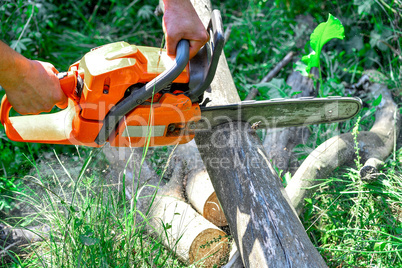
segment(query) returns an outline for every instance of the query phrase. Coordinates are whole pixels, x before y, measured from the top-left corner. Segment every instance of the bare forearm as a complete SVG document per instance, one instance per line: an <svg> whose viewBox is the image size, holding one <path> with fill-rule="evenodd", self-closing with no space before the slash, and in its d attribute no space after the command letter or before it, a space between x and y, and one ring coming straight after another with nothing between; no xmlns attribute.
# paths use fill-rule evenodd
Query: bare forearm
<svg viewBox="0 0 402 268"><path fill-rule="evenodd" d="M0 41L0 59L1 57L0 66L0 84L7 92L15 90L15 85L22 79L25 73L29 71L30 60L29 60L20 54L16 52L7 45Z"/></svg>
<svg viewBox="0 0 402 268"><path fill-rule="evenodd" d="M16 52L4 43L0 41L0 85L5 89L9 102L13 105L14 109L21 113L37 113L51 110L54 105L64 108L67 104L67 98L62 91L60 85L59 81L56 75L57 71L52 64L28 59Z"/></svg>

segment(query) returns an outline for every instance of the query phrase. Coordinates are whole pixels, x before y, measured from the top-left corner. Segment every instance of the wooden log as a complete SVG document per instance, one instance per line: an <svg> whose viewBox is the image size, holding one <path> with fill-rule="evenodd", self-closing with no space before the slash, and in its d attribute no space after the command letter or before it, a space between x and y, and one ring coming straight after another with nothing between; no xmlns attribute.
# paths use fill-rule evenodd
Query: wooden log
<svg viewBox="0 0 402 268"><path fill-rule="evenodd" d="M225 232L221 230L205 219L200 215L184 200L183 193L184 163L175 157L177 155L172 156L170 165L174 167L169 181L166 185L159 187L160 179L146 161L141 161L142 157L142 148L121 148L105 147L104 152L111 164L112 169L117 169L115 173L126 172L126 194L127 198L132 198L135 196L138 201L136 209L140 210L144 214L148 213L148 223L146 226L148 232L161 239L164 246L173 251L180 260L186 263L193 264L191 263L201 264L206 267L212 267L217 264L223 259L227 257L229 250L228 240ZM141 192L137 194L135 185L140 185ZM142 222L143 220L139 214L137 216L137 222ZM121 186L121 174L120 177L120 184Z"/></svg>
<svg viewBox="0 0 402 268"><path fill-rule="evenodd" d="M161 239L163 244L174 252L179 259L185 263L201 265L204 267L212 267L219 264L228 256L229 250L229 245L226 233L208 221L195 211L189 204L184 201L182 183L180 176L175 176L158 192L149 214L150 218L149 221L148 230Z"/></svg>
<svg viewBox="0 0 402 268"><path fill-rule="evenodd" d="M326 267L325 262L312 244L295 212L288 202L280 180L269 168L270 164L258 137L252 130L249 124L241 122L236 122L232 124L227 123L216 127L212 132L205 132L196 134L196 141L209 174L228 221L231 231L241 255L245 267Z"/></svg>
<svg viewBox="0 0 402 268"><path fill-rule="evenodd" d="M187 144L179 145L175 151L174 156L180 162L185 165L185 173L186 178L184 182L185 193L188 201L194 208L199 213L216 226L226 226L227 222L224 213L220 206L218 201L208 174L204 165L197 147L194 141Z"/></svg>
<svg viewBox="0 0 402 268"><path fill-rule="evenodd" d="M376 158L369 158L365 163L363 167L360 169L359 174L361 179L366 182L371 183L375 181L379 175L379 173L378 169L383 165L384 165L384 162Z"/></svg>
<svg viewBox="0 0 402 268"><path fill-rule="evenodd" d="M345 133L328 140L316 148L304 161L287 186L286 191L294 208L300 214L304 205L305 198L310 198L313 192L314 185L319 181L325 178L336 168L346 163L352 162L355 157L354 138L351 133ZM364 131L360 132L357 138L359 145L360 154L363 162L371 158L375 158L379 160L384 160L393 150L396 137L398 137L400 129L400 114L398 108L386 86L378 83L371 84L366 81L360 81L359 84L369 84L368 89L373 99L382 94L382 100L376 111L376 119L374 124L370 131Z"/></svg>
<svg viewBox="0 0 402 268"><path fill-rule="evenodd" d="M240 141L235 148L214 148L210 142L211 132L198 133L195 138L205 165L228 221L231 231L246 267L287 267L291 266L300 267L326 267L324 261L309 240L302 225L283 195L284 191L279 178L270 171L270 166L258 137L247 132L242 134L241 128L223 125L214 129L214 137L220 141L216 144L225 144L229 141ZM212 101L207 105L217 105L238 102L240 98L227 97L234 96L233 92L237 92L227 64L219 65L214 80L211 86L211 94L207 95ZM202 20L209 17L211 11L209 1L195 1L196 9ZM262 160L257 168L247 165L234 165L233 159L239 156L242 162L247 160L246 151L251 159ZM223 168L210 162L211 158L213 163L217 160L223 159L227 167ZM227 63L222 53L221 60Z"/></svg>
<svg viewBox="0 0 402 268"><path fill-rule="evenodd" d="M189 201L195 209L197 211L205 218L215 225L220 227L228 224L213 187L208 174L205 169L204 170L195 174L190 174L191 179L189 179L186 185L186 191Z"/></svg>

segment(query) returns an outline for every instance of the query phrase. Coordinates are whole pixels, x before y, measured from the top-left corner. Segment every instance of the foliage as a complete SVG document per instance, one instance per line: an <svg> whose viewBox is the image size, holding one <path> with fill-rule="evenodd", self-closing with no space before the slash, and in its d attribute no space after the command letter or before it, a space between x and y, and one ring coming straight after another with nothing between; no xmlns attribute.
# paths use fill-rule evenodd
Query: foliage
<svg viewBox="0 0 402 268"><path fill-rule="evenodd" d="M309 55L303 56L301 60L307 65L306 72L309 73L312 67L317 67L319 72L320 80L320 84L322 84L322 80L320 58L321 52L324 45L332 39L336 38L340 39L344 39L344 28L341 22L330 14L329 15L327 22L319 24L312 33L310 37L310 45L313 50Z"/></svg>
<svg viewBox="0 0 402 268"><path fill-rule="evenodd" d="M372 68L384 73L390 88L402 88L402 22L402 4L400 0L358 0L350 1L254 0L250 1L213 1L214 5L222 11L225 27L231 27L231 33L225 47L225 53L240 96L243 100L252 88L257 88L259 92L257 99L268 99L280 97L291 97L294 93L284 81L292 68L291 63L279 73L276 79L266 83L259 82L288 52L309 53L304 45L307 37L313 31L315 22L324 21L330 13L343 21L345 40L334 40L328 43L315 60L320 63L322 80L320 87L322 96L349 96L357 94L347 86L358 81L363 71ZM144 235L141 228L133 222L135 212L125 199L110 189L99 171L92 177L81 168L86 159L91 171L98 162L91 158L77 156L74 147L47 146L35 144L28 145L10 142L1 129L0 150L0 210L11 209L14 205L5 195L12 193L34 205L38 212L38 219L23 218L22 225L27 225L33 220L47 222L58 227L48 244L42 244L35 253L24 259L15 260L16 266L50 266L58 264L75 268L77 262L98 266L107 263L111 266L133 265L138 267L180 265L171 256L172 252L165 252L159 241ZM315 196L308 201L302 219L310 237L331 267L343 266L354 267L365 266L394 267L401 263L401 177L402 154L400 150L388 159L379 180L372 184L361 182L355 169L341 169L321 185ZM151 12L158 1L128 0L97 1L3 0L0 6L0 38L27 57L51 62L60 70L64 70L91 48L111 42L124 40L134 44L160 46L162 39L161 19ZM39 183L41 191L24 190L16 178L22 178L28 170L29 162L53 150L66 154L69 160L78 158L80 165L67 166L67 171L79 166L79 172L64 181L65 171L58 171L53 182L46 180L42 171L31 179ZM376 103L380 101L359 95L368 105L362 109L360 124L356 124L357 118L340 124L310 126L310 136L306 144L297 146L296 151L300 160L320 144L332 136L351 131L357 125L363 130L369 129L373 122ZM171 148L167 147L151 151L154 168L160 173ZM54 194L43 189L51 188L52 183L60 183L63 193ZM312 17L312 25L302 22ZM90 152L78 149L84 156ZM393 91L397 99L400 92ZM285 180L291 180L288 172ZM77 188L75 196L70 195Z"/></svg>
<svg viewBox="0 0 402 268"><path fill-rule="evenodd" d="M267 2L263 2L255 3L251 0L245 8L245 3L237 10L224 10L223 15L224 24L229 25L231 33L225 47L225 52L228 62L231 71L241 99L245 98L252 87L260 87L259 83L266 74L268 70L272 69L289 51L295 47L296 41L293 37L294 32L295 22L287 19L282 10L274 8ZM226 7L231 7L228 3Z"/></svg>

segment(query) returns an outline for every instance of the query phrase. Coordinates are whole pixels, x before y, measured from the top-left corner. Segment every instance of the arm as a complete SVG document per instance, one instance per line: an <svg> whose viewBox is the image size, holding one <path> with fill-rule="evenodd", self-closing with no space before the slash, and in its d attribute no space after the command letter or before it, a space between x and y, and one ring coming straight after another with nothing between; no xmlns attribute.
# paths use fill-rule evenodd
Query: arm
<svg viewBox="0 0 402 268"><path fill-rule="evenodd" d="M163 27L166 35L167 51L168 55L173 56L176 54L177 43L182 39L186 39L190 41L190 59L196 55L198 51L208 40L209 36L190 1L191 0L163 0L165 7L165 11L163 19Z"/></svg>
<svg viewBox="0 0 402 268"><path fill-rule="evenodd" d="M44 62L30 60L21 55L0 41L0 85L5 89L8 99L16 111L23 114L30 113L37 113L45 111L50 111L55 104L62 108L66 107L67 103L67 98L61 89L60 84L56 75L57 71L52 64Z"/></svg>

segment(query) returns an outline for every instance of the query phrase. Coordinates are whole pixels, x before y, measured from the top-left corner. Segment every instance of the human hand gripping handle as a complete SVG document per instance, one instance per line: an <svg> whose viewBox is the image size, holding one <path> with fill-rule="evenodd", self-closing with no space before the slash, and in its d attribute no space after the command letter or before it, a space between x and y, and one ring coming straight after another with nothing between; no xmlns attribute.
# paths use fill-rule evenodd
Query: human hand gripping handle
<svg viewBox="0 0 402 268"><path fill-rule="evenodd" d="M170 56L176 56L176 48L179 41L183 39L189 40L190 48L189 57L192 58L196 55L200 48L208 42L209 36L205 28L189 0L164 0L165 10L163 21L163 27L166 37L166 42L167 54Z"/></svg>
<svg viewBox="0 0 402 268"><path fill-rule="evenodd" d="M50 64L48 65L54 69L55 74L57 73L56 79L58 79L58 83L55 83L54 91L61 91L65 94L61 97L61 101L52 105L52 103L46 106L42 104L42 106L38 105L39 108L31 108L27 110L24 110L20 113L25 114L29 113L32 114L37 114L43 112L49 112L53 107L55 105L62 109L67 108L67 98L76 99L75 92L76 87L77 89L77 78L78 76L75 72L71 71L64 73L58 73L56 69ZM7 95L4 96L1 102L0 116L0 120L3 125L11 125L9 118L9 112L13 106L9 101ZM43 96L44 99L48 96ZM17 110L18 113L22 110Z"/></svg>
<svg viewBox="0 0 402 268"><path fill-rule="evenodd" d="M71 126L72 115L74 114L74 109L64 109L67 107L67 103L55 103L58 107L63 109L61 112L51 114L35 115L28 115L9 118L9 113L13 106L8 100L7 95L4 95L1 103L0 114L1 123L4 125L7 136L12 140L16 141L31 142L54 143L68 144L69 135ZM72 70L68 72L58 74L55 81L57 86L55 86L54 90L59 90L67 101L67 97L71 99L77 99L76 93L77 83L79 84L79 80L77 80L78 74Z"/></svg>

